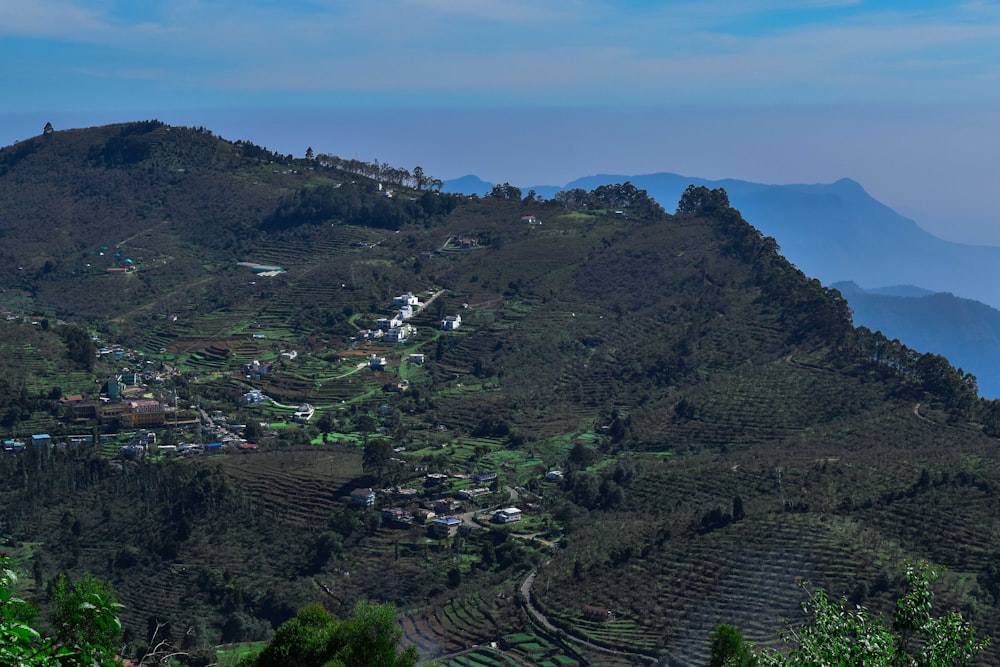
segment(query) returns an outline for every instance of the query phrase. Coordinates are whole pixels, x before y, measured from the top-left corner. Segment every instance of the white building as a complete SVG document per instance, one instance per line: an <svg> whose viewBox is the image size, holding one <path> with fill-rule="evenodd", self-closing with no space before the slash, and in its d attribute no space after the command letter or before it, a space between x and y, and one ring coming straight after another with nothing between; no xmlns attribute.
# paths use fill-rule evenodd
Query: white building
<svg viewBox="0 0 1000 667"><path fill-rule="evenodd" d="M410 306L414 307L419 306L419 299L410 292L393 298L393 305L398 306Z"/></svg>
<svg viewBox="0 0 1000 667"><path fill-rule="evenodd" d="M506 524L521 521L522 517L522 512L519 508L513 507L509 507L497 511L493 516L493 521L502 524Z"/></svg>
<svg viewBox="0 0 1000 667"><path fill-rule="evenodd" d="M397 314L389 318L379 318L376 322L377 329L388 330L400 327L403 323L403 319Z"/></svg>

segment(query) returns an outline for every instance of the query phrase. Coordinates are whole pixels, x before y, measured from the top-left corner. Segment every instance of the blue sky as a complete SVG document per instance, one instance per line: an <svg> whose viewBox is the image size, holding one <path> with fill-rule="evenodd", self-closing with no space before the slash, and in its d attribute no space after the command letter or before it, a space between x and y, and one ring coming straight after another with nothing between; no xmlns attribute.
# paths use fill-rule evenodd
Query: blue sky
<svg viewBox="0 0 1000 667"><path fill-rule="evenodd" d="M766 182L824 182L852 176L878 197L946 239L1000 243L991 208L993 158L1000 150L1000 2L867 2L860 0L701 0L688 2L624 0L387 0L376 3L340 0L173 0L0 0L0 145L38 133L47 119L59 128L152 117L179 124L205 125L223 137L249 139L283 152L321 151L408 166L419 164L440 178L471 174L523 184L560 183L591 173L669 171L711 178L733 177Z"/></svg>

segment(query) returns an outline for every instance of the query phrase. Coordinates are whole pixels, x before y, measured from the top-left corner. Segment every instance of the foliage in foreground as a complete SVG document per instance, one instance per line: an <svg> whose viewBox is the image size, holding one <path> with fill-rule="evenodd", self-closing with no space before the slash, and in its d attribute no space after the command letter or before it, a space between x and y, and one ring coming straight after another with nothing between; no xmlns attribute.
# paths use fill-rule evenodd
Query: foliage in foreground
<svg viewBox="0 0 1000 667"><path fill-rule="evenodd" d="M395 621L395 608L390 604L376 605L362 600L355 607L352 617L342 621L338 620L319 604L311 604L301 609L295 617L281 625L268 645L259 653L242 659L238 667L284 667L291 664L300 667L414 667L418 658L416 646L410 645L400 652L396 650L403 631Z"/></svg>
<svg viewBox="0 0 1000 667"><path fill-rule="evenodd" d="M787 655L774 651L762 651L757 655L760 667L802 667L820 665L863 665L867 667L928 667L969 665L986 647L990 639L978 641L975 636L975 629L954 610L936 618L931 615L934 599L930 584L938 576L936 571L924 563L906 566L907 590L897 602L892 623L860 606L849 608L845 598L836 603L830 601L825 591L818 588L802 606L812 618L807 624L789 632L789 642L795 645ZM720 664L739 666L748 665L738 645Z"/></svg>
<svg viewBox="0 0 1000 667"><path fill-rule="evenodd" d="M0 664L11 667L87 666L102 667L120 664L115 649L121 634L121 625L117 616L118 606L109 587L95 579L89 577L71 586L63 577L58 580L53 591L54 610L51 618L57 630L54 637L45 636L32 626L35 610L16 596L14 588L17 578L7 557L0 554Z"/></svg>

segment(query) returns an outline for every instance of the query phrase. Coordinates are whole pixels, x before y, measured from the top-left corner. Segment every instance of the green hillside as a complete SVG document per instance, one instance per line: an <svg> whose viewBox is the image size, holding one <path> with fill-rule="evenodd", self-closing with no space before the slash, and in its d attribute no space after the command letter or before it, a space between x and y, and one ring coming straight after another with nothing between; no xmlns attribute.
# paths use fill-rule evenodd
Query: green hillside
<svg viewBox="0 0 1000 667"><path fill-rule="evenodd" d="M939 595L989 634L1000 633L997 533L1000 468L995 461L1000 409L976 398L975 380L932 353L918 354L865 329L854 329L844 299L801 273L731 207L723 190L689 189L670 215L629 183L576 194L573 202L529 200L507 189L479 199L437 193L434 180L324 155L301 161L194 130L151 122L53 133L0 150L0 233L3 237L2 360L8 391L0 394L3 438L89 433L105 444L38 448L0 458L0 532L22 568L29 595L45 604L45 588L58 571L93 572L118 590L130 647L142 646L156 621L169 621L172 642L188 650L262 639L306 602L320 601L342 616L361 598L396 603L407 640L448 665L706 664L710 631L720 622L737 624L751 641L777 646L779 631L799 614L803 579L881 609L901 589L901 563L922 558L947 568ZM257 451L181 457L150 449L142 458L117 456L129 435L77 414L58 400L140 367L158 377L130 391L169 403L173 422L200 421L204 429L161 428L160 445L201 445L213 438L217 411L252 435ZM421 525L381 517L380 508L410 513L461 492L462 533L434 540ZM397 311L392 299L409 293L421 303L401 344L360 336ZM79 330L74 322L124 354L101 353L87 365L78 358ZM375 487L375 508L351 507L352 490ZM514 506L524 511L522 521L490 523L493 509ZM241 396L259 388L272 402L244 406ZM316 408L311 420L292 420L304 401ZM271 365L264 375L247 368L254 360ZM586 605L607 609L611 618L584 611Z"/></svg>

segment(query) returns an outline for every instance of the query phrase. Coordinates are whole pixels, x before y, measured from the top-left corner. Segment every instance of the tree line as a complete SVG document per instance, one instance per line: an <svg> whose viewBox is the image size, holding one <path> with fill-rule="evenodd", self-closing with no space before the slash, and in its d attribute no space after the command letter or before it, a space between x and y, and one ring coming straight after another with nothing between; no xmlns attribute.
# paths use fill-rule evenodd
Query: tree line
<svg viewBox="0 0 1000 667"><path fill-rule="evenodd" d="M411 187L418 191L439 191L443 186L443 180L427 175L422 167L417 166L411 171L405 168L394 167L377 159L371 162L355 159L345 159L328 153L320 153L315 155L315 160L318 165L342 171L402 187Z"/></svg>

